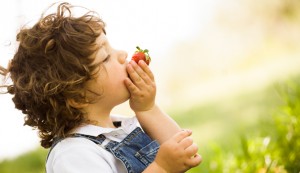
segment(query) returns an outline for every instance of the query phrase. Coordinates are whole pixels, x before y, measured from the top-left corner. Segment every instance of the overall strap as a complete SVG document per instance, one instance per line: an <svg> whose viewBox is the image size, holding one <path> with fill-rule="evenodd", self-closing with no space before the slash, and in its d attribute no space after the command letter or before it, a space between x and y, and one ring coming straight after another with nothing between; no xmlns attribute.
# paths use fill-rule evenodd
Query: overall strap
<svg viewBox="0 0 300 173"><path fill-rule="evenodd" d="M99 145L101 145L106 138L103 134L101 134L97 136L86 135L84 134L75 133L70 136L71 137L82 137L90 140L95 143Z"/></svg>

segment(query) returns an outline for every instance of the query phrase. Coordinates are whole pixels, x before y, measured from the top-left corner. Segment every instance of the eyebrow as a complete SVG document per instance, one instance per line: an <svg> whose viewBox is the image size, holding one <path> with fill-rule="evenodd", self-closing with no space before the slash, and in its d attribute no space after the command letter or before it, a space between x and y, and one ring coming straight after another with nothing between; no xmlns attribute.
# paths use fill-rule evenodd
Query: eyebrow
<svg viewBox="0 0 300 173"><path fill-rule="evenodd" d="M107 45L107 39L105 39L105 40L99 43L98 48L95 53L96 56L102 48L103 48L106 43Z"/></svg>
<svg viewBox="0 0 300 173"><path fill-rule="evenodd" d="M106 45L108 41L106 37L105 36L102 40L101 38L101 41L99 45L99 47L102 47L105 43Z"/></svg>
<svg viewBox="0 0 300 173"><path fill-rule="evenodd" d="M99 47L100 50L107 42L107 40L103 40L105 41L100 42Z"/></svg>

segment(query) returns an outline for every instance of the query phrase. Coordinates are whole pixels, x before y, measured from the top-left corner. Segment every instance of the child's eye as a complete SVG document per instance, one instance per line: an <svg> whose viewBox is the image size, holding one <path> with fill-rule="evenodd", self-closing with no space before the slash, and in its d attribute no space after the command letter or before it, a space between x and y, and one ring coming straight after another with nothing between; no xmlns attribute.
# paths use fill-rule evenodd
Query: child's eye
<svg viewBox="0 0 300 173"><path fill-rule="evenodd" d="M108 56L103 60L103 62L107 62L110 58L110 55L106 55Z"/></svg>

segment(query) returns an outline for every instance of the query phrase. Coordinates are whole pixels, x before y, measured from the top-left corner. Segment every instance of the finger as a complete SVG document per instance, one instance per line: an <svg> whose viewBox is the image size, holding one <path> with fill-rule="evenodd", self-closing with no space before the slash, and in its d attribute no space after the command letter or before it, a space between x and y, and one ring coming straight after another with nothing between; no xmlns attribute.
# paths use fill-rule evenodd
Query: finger
<svg viewBox="0 0 300 173"><path fill-rule="evenodd" d="M133 67L132 64L128 64L127 67L127 71L129 75L129 76L133 83L137 85L138 84L139 84L143 83L142 79L137 73Z"/></svg>
<svg viewBox="0 0 300 173"><path fill-rule="evenodd" d="M196 155L198 151L198 147L196 143L193 143L185 149L185 152L188 157L191 157L195 155L195 153Z"/></svg>
<svg viewBox="0 0 300 173"><path fill-rule="evenodd" d="M143 70L149 77L153 82L154 80L154 76L148 65L143 61L139 61L138 63Z"/></svg>
<svg viewBox="0 0 300 173"><path fill-rule="evenodd" d="M202 161L202 157L197 153L195 155L186 161L186 164L190 166L191 167L195 167L199 165Z"/></svg>
<svg viewBox="0 0 300 173"><path fill-rule="evenodd" d="M183 130L179 132L174 135L173 138L175 141L179 143L180 142L185 138L191 135L192 133L192 131L190 130Z"/></svg>
<svg viewBox="0 0 300 173"><path fill-rule="evenodd" d="M129 78L126 78L125 80L125 84L127 88L131 94L137 94L139 90Z"/></svg>
<svg viewBox="0 0 300 173"><path fill-rule="evenodd" d="M138 63L137 65L135 61L131 61L133 62L130 62L132 66L136 72L145 83L149 85L153 83L153 81L143 69L141 66L142 63L143 65L143 61L139 61L139 65Z"/></svg>
<svg viewBox="0 0 300 173"><path fill-rule="evenodd" d="M189 147L193 144L193 139L189 136L187 137L185 137L185 138L181 140L180 144L183 148L184 149L188 148Z"/></svg>

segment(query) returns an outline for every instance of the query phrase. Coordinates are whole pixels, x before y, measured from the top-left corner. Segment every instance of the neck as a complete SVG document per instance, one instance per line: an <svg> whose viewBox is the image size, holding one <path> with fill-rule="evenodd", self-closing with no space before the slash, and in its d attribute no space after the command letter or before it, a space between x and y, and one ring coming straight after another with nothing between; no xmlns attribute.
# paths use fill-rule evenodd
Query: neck
<svg viewBox="0 0 300 173"><path fill-rule="evenodd" d="M106 128L116 128L113 123L113 122L110 117L105 118L107 119L101 118L101 119L97 117L95 118L89 118L88 124L90 124Z"/></svg>
<svg viewBox="0 0 300 173"><path fill-rule="evenodd" d="M86 109L87 114L88 124L91 124L99 126L106 128L115 128L115 127L111 118L110 115L112 109L99 109L99 107L95 107L91 106Z"/></svg>

